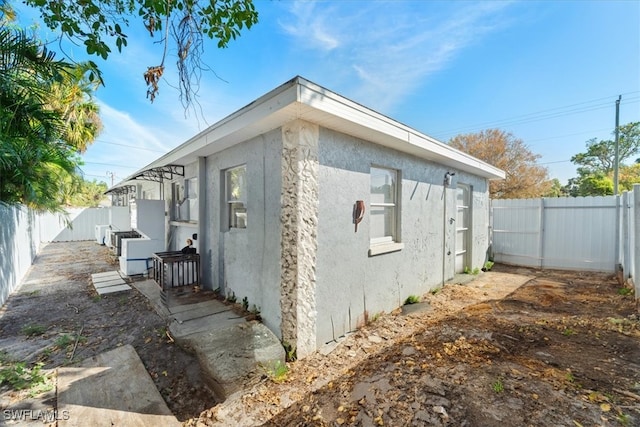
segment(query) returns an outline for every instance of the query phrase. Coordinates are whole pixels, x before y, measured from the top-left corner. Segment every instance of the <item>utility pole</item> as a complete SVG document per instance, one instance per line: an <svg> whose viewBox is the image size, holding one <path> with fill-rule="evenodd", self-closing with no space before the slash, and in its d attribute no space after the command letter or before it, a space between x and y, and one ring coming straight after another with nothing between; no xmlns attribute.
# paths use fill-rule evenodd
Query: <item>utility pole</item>
<svg viewBox="0 0 640 427"><path fill-rule="evenodd" d="M113 187L114 183L114 181L115 173L113 172L107 171L106 173L107 177L110 177L111 179L111 187Z"/></svg>
<svg viewBox="0 0 640 427"><path fill-rule="evenodd" d="M621 98L620 94L619 97L616 101L615 127L615 145L614 168L614 195L618 195L619 173L619 110Z"/></svg>

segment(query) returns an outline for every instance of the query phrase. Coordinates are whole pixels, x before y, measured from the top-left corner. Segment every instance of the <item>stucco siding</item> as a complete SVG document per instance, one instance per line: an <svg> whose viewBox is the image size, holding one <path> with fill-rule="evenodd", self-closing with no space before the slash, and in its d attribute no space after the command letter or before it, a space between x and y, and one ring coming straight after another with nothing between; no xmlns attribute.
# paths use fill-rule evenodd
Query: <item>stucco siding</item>
<svg viewBox="0 0 640 427"><path fill-rule="evenodd" d="M319 199L316 303L318 312L317 345L321 345L359 327L377 313L390 311L400 306L409 295L421 295L443 282L443 256L445 261L445 279L453 276L455 225L443 220L455 216L455 193L451 188L446 191L447 200L445 213L443 178L447 168L321 127L319 147ZM398 170L401 178L400 213L400 227L402 250L369 257L370 239L369 230L370 168L373 164ZM367 210L356 234L352 218L353 207L356 200L363 200ZM485 188L484 180L471 176L457 175L474 187L474 199L484 200L484 196L476 194L475 190ZM480 223L484 221L480 216L474 223L474 233L480 233ZM484 245L487 238L478 238L473 244ZM443 236L446 231L446 247L443 251ZM473 254L486 251L486 247L481 251L475 248ZM473 209L474 216L481 210ZM486 234L486 225L482 232Z"/></svg>
<svg viewBox="0 0 640 427"><path fill-rule="evenodd" d="M283 341L287 344L295 347L298 357L303 357L316 350L316 325L317 315L315 303L316 291L316 281L315 270L317 247L318 191L318 148L319 126L307 122L296 120L282 127L283 151L281 169L282 177L281 220L282 224L281 253L282 258L280 292L281 296L280 303L282 314L281 332Z"/></svg>
<svg viewBox="0 0 640 427"><path fill-rule="evenodd" d="M206 158L207 179L206 212L207 243L203 256L207 257L211 267L211 288L218 288L226 295L234 294L240 303L245 296L251 309L254 305L260 310L265 324L276 333L280 324L279 290L280 268L280 176L276 172L280 169L281 143L280 132L276 130L244 142ZM243 229L231 229L227 228L225 211L228 207L225 199L224 170L246 164L247 202L247 227Z"/></svg>

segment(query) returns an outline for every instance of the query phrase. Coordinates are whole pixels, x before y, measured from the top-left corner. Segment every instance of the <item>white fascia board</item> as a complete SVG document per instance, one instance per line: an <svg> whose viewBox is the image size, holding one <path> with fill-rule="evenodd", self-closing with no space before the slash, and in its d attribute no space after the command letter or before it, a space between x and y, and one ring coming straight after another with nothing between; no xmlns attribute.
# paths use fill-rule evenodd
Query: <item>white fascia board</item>
<svg viewBox="0 0 640 427"><path fill-rule="evenodd" d="M438 141L432 139L424 135L416 133L410 133L408 142L413 145L433 153L442 159L443 163L449 164L452 161L462 166L451 165L484 177L490 179L504 179L506 175L505 171L495 167L481 160ZM444 160L449 158L449 162Z"/></svg>
<svg viewBox="0 0 640 427"><path fill-rule="evenodd" d="M368 135L373 132L376 143L450 166L490 179L505 179L505 172L468 154L464 153L398 122L308 81L301 79L301 83L299 87L299 99L301 103L334 116L339 121L345 120L359 127L365 128Z"/></svg>

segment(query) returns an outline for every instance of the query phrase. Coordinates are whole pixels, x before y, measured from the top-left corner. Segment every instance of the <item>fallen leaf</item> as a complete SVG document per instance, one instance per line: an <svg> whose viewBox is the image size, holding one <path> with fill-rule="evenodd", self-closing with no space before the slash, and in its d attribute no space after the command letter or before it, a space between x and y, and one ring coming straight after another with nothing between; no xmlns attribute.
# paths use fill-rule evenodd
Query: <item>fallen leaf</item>
<svg viewBox="0 0 640 427"><path fill-rule="evenodd" d="M601 410L604 412L608 412L612 409L611 408L610 404L606 403L602 403L600 406Z"/></svg>

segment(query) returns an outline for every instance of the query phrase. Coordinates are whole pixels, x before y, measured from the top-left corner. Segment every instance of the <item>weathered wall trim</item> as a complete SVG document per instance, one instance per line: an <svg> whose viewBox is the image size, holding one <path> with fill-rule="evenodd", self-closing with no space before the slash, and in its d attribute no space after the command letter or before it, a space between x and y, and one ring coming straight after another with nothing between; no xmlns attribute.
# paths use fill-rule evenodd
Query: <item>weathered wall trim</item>
<svg viewBox="0 0 640 427"><path fill-rule="evenodd" d="M319 168L318 155L319 126L306 122L297 120L282 127L283 153L281 166L282 180L281 213L282 230L281 249L281 308L282 312L281 329L283 342L296 346L297 357L302 357L316 351L316 324L317 320L316 301L316 276L315 267L317 251L318 207L318 172Z"/></svg>

